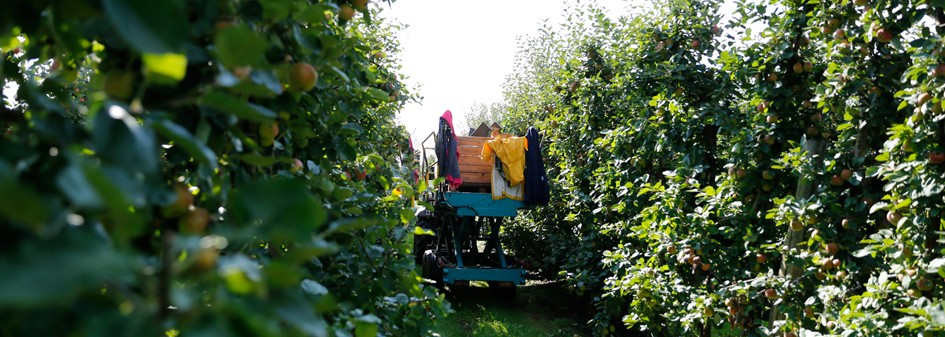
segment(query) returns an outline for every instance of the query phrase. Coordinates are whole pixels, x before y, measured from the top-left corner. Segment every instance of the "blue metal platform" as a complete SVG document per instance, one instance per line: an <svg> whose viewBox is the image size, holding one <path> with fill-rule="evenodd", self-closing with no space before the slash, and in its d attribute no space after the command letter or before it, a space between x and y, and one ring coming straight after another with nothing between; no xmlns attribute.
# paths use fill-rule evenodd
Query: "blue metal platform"
<svg viewBox="0 0 945 337"><path fill-rule="evenodd" d="M491 193L448 192L447 192L443 192L444 202L451 207L456 209L456 216L473 216L496 217L516 217L518 209L527 208L523 201L506 198L493 201Z"/></svg>
<svg viewBox="0 0 945 337"><path fill-rule="evenodd" d="M442 282L450 285L472 281L497 282L512 285L520 285L525 283L526 271L515 264L510 267L498 235L504 218L516 217L518 210L528 208L523 201L506 198L494 200L491 193L457 192L441 192L435 209L443 227L441 234L447 238L440 248L455 265L442 267ZM485 240L484 248L478 245ZM484 238L479 236L488 233Z"/></svg>
<svg viewBox="0 0 945 337"><path fill-rule="evenodd" d="M525 279L526 271L523 269L511 268L443 268L443 281L447 284L453 284L458 281L490 281L511 282L517 285L525 284Z"/></svg>

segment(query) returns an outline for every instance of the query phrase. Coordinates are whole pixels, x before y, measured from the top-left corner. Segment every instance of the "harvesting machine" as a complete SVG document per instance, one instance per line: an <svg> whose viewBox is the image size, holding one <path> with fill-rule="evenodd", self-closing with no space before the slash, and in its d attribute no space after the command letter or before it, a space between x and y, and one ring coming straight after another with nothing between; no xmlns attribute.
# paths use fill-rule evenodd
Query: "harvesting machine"
<svg viewBox="0 0 945 337"><path fill-rule="evenodd" d="M497 197L493 184L506 184L506 180L495 175L502 171L502 164L498 156L484 160L480 156L494 137L457 136L453 133L451 122L443 123L442 117L439 133L431 133L422 143L422 147L418 152L418 160L422 170L421 179L434 182L436 178L446 178L423 197L432 208L418 211L418 228L414 240L414 252L417 263L422 266L422 277L435 281L439 285L461 286L468 285L472 281L486 281L491 288L514 295L517 286L525 283L526 270L516 259L506 254L499 235L504 219L515 217L520 209L530 208L532 203L526 204L515 191L504 191ZM447 121L452 118L448 112L444 115ZM541 179L545 179L542 167ZM532 144L537 149L539 144ZM430 155L435 151L437 156Z"/></svg>

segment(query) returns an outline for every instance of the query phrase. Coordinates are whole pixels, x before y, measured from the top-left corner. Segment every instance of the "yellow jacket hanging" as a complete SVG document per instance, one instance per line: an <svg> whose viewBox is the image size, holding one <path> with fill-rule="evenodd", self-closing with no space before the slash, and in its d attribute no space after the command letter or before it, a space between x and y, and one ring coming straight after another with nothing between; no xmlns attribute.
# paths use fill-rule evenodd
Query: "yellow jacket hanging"
<svg viewBox="0 0 945 337"><path fill-rule="evenodd" d="M504 172L506 177L509 181L510 185L515 186L522 184L524 180L525 154L525 150L527 147L527 140L523 137L509 137L486 141L482 149L481 158L486 159L491 159L493 151L502 163Z"/></svg>

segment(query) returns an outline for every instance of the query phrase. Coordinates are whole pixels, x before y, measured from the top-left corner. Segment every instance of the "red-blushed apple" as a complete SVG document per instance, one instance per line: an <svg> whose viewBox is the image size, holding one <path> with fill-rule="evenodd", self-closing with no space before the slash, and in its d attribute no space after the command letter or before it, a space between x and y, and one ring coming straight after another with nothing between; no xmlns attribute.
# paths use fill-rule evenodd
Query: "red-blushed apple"
<svg viewBox="0 0 945 337"><path fill-rule="evenodd" d="M834 38L838 40L841 40L846 38L845 31L842 29L837 29L834 33Z"/></svg>
<svg viewBox="0 0 945 337"><path fill-rule="evenodd" d="M843 186L844 182L844 180L838 175L833 175L830 180L830 184L833 186L838 187Z"/></svg>
<svg viewBox="0 0 945 337"><path fill-rule="evenodd" d="M807 136L812 137L819 135L819 130L816 126L812 125L811 125L807 127L806 132Z"/></svg>
<svg viewBox="0 0 945 337"><path fill-rule="evenodd" d="M317 70L310 64L302 62L303 63L296 63L291 66L289 72L289 88L296 91L308 91L315 87L318 77Z"/></svg>
<svg viewBox="0 0 945 337"><path fill-rule="evenodd" d="M354 7L359 10L363 11L366 10L367 5L369 1L367 0L352 0L351 2Z"/></svg>
<svg viewBox="0 0 945 337"><path fill-rule="evenodd" d="M292 173L296 173L302 170L303 166L303 164L301 160L297 158L293 158L293 163L290 169L291 174Z"/></svg>
<svg viewBox="0 0 945 337"><path fill-rule="evenodd" d="M928 278L924 277L920 277L916 282L916 285L919 290L923 291L927 291L932 290L932 289L934 285L933 284Z"/></svg>
<svg viewBox="0 0 945 337"><path fill-rule="evenodd" d="M343 21L347 21L351 20L354 17L355 13L355 9L350 6L346 4L344 4L340 6L339 14L339 18L343 20Z"/></svg>
<svg viewBox="0 0 945 337"><path fill-rule="evenodd" d="M763 101L757 105L756 108L758 112L764 112L768 107L768 103L767 101Z"/></svg>
<svg viewBox="0 0 945 337"><path fill-rule="evenodd" d="M770 135L765 135L762 139L763 143L767 144L768 145L772 145L775 143L776 139L774 136L769 134Z"/></svg>
<svg viewBox="0 0 945 337"><path fill-rule="evenodd" d="M843 169L840 174L840 178L844 181L849 181L853 174L853 171L849 169Z"/></svg>
<svg viewBox="0 0 945 337"><path fill-rule="evenodd" d="M766 289L764 293L767 299L774 299L778 297L777 291L774 289L768 288L770 289Z"/></svg>
<svg viewBox="0 0 945 337"><path fill-rule="evenodd" d="M876 37L879 42L884 43L889 43L893 39L893 35L891 31L888 29L884 28L880 28L876 33Z"/></svg>
<svg viewBox="0 0 945 337"><path fill-rule="evenodd" d="M928 159L931 164L939 165L945 162L945 154L941 151L933 151L928 155Z"/></svg>
<svg viewBox="0 0 945 337"><path fill-rule="evenodd" d="M940 77L945 76L945 64L938 64L934 67L933 67L929 74L930 77Z"/></svg>
<svg viewBox="0 0 945 337"><path fill-rule="evenodd" d="M902 214L897 211L891 210L887 212L886 219L889 222L893 224L898 224L898 222L903 218Z"/></svg>

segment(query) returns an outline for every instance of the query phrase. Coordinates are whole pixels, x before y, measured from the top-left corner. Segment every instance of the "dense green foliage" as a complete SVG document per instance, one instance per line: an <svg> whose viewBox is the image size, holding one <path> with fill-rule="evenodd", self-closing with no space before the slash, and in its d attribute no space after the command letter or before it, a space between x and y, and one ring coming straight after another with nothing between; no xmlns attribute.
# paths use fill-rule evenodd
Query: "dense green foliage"
<svg viewBox="0 0 945 337"><path fill-rule="evenodd" d="M430 335L433 321L446 311L442 297L419 283L405 240L412 231L413 211L408 207L413 191L406 131L395 123L395 114L411 96L398 79L396 26L377 20L379 6L365 7L366 1L149 0L53 1L6 1L0 16L0 82L17 87L15 98L0 107L0 275L0 336L323 336Z"/></svg>
<svg viewBox="0 0 945 337"><path fill-rule="evenodd" d="M698 335L839 335L886 336L942 333L945 327L941 217L945 202L943 82L945 71L941 2L905 1L752 1L721 4L707 1L663 0L614 19L592 6L574 6L563 26L547 28L523 42L516 73L508 78L503 124L518 134L531 124L544 131L547 145L546 167L553 184L552 205L533 211L507 228L511 250L548 275L561 274L596 307L595 332L601 335L635 330L663 336Z"/></svg>

